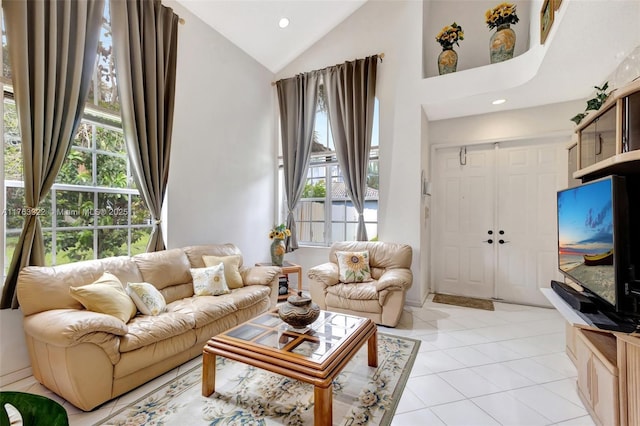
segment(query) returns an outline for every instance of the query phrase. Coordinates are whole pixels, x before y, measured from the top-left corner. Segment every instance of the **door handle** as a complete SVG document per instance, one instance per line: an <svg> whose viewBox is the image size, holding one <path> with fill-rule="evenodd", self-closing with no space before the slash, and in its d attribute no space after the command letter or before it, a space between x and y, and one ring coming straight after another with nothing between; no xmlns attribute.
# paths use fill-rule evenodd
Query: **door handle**
<svg viewBox="0 0 640 426"><path fill-rule="evenodd" d="M482 241L485 242L489 244L492 244L493 242L493 240L491 239L486 240Z"/></svg>
<svg viewBox="0 0 640 426"><path fill-rule="evenodd" d="M509 242L510 241L506 241L502 239L501 239L497 242L500 244L504 244Z"/></svg>

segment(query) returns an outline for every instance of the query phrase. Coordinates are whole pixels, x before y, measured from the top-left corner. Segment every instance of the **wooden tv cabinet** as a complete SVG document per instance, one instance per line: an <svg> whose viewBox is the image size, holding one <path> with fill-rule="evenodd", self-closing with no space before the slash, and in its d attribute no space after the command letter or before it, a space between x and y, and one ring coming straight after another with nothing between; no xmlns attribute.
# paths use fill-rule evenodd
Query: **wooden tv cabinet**
<svg viewBox="0 0 640 426"><path fill-rule="evenodd" d="M578 375L577 382L578 393L595 423L604 426L640 426L640 334L634 333L630 334L604 330L591 326L551 289L542 289L543 293L567 321L566 334L566 351L568 356L576 366Z"/></svg>

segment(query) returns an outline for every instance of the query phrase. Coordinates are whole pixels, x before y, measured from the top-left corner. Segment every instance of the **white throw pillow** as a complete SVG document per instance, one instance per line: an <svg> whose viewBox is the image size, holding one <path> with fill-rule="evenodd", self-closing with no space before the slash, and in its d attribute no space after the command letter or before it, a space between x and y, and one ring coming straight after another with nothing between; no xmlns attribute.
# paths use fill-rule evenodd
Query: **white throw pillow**
<svg viewBox="0 0 640 426"><path fill-rule="evenodd" d="M158 289L150 283L143 282L141 283L127 283L127 292L140 312L145 315L150 315L155 316L165 311L166 307L166 301Z"/></svg>
<svg viewBox="0 0 640 426"><path fill-rule="evenodd" d="M190 269L193 280L194 294L197 296L213 295L214 296L230 293L230 291L227 285L224 273L224 263L220 262L218 265L204 268L194 268Z"/></svg>

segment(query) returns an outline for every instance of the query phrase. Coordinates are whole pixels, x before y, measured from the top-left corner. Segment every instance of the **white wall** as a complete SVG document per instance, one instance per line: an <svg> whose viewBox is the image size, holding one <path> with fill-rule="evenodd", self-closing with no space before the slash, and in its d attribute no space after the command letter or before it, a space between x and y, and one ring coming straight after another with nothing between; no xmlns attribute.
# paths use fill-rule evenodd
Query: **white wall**
<svg viewBox="0 0 640 426"><path fill-rule="evenodd" d="M172 157L167 195L166 226L168 247L179 247L183 245L232 242L242 249L245 264L269 260L269 244L268 233L273 224L275 174L277 170L273 110L275 106L271 83L273 74L177 3L168 1L164 3L172 8L187 22L180 26Z"/></svg>
<svg viewBox="0 0 640 426"><path fill-rule="evenodd" d="M415 98L415 84L421 79L422 69L422 1L388 1L370 0L353 14L279 73L276 78L284 78L346 61L381 53L385 54L383 62L379 64L377 92L380 106L380 199L378 216L379 224L379 239L412 245L414 251L413 262L414 284L408 295L408 304L421 304L427 294L427 284L421 280L421 266L420 262L422 218L420 190L421 160L421 133L422 117L419 99ZM328 260L328 249L302 248L285 258L302 264L305 276L307 268Z"/></svg>

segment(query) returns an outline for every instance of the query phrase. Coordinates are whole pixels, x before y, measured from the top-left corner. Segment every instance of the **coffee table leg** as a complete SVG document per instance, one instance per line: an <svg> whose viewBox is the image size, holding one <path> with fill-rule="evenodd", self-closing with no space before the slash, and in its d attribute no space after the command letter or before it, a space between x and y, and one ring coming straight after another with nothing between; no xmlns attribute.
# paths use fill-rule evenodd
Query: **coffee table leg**
<svg viewBox="0 0 640 426"><path fill-rule="evenodd" d="M368 339L368 365L372 367L377 367L378 365L377 339L377 331Z"/></svg>
<svg viewBox="0 0 640 426"><path fill-rule="evenodd" d="M333 386L331 383L327 388L323 388L316 386L314 388L314 426L332 426L332 394Z"/></svg>
<svg viewBox="0 0 640 426"><path fill-rule="evenodd" d="M207 397L215 392L215 384L216 362L216 355L208 352L203 352L203 363L202 386L202 395Z"/></svg>

